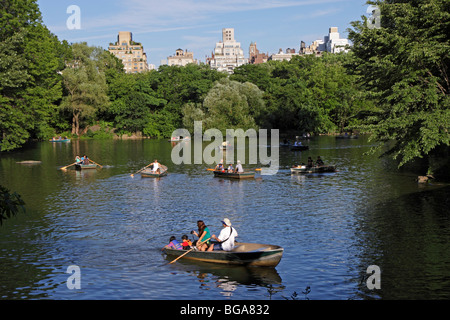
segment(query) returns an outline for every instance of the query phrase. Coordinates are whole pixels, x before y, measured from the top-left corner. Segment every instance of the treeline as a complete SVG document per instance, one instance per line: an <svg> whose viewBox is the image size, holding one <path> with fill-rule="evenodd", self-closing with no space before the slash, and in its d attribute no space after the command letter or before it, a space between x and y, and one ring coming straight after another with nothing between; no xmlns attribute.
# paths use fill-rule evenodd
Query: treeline
<svg viewBox="0 0 450 320"><path fill-rule="evenodd" d="M89 46L85 43L69 44L65 41L60 41L44 26L36 0L6 1L2 9L0 39L0 100L2 111L0 116L1 150L6 151L20 147L27 141L32 139L45 140L58 135L76 137L83 136L111 137L113 132L120 135L138 132L151 137L169 137L176 128L192 129L194 120L203 120L203 129L214 128L224 130L228 128L277 128L284 131L323 133L342 131L348 125L358 123L358 115L367 105L361 92L356 84L356 77L348 74L346 67L352 55L326 55L320 58L312 57L297 57L289 62L271 62L260 65L246 65L236 69L232 76L212 70L206 65L189 65L185 67L161 66L158 70L140 74L124 74L122 62L102 48ZM87 129L94 125L101 128L93 132Z"/></svg>

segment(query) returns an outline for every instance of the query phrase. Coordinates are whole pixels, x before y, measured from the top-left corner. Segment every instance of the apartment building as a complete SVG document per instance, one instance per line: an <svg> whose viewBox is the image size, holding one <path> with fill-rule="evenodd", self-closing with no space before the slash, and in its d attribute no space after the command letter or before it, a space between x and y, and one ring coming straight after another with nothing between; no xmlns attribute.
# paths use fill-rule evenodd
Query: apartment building
<svg viewBox="0 0 450 320"><path fill-rule="evenodd" d="M222 41L217 42L214 50L211 57L206 60L210 67L219 71L225 71L231 74L235 68L248 63L248 59L244 57L244 52L242 48L240 42L235 41L234 32L234 28L224 28L222 31Z"/></svg>
<svg viewBox="0 0 450 320"><path fill-rule="evenodd" d="M183 51L182 49L177 49L174 55L167 58L167 65L172 66L176 65L177 66L185 66L190 63L198 64L198 60L194 59L193 52L188 52L187 50Z"/></svg>
<svg viewBox="0 0 450 320"><path fill-rule="evenodd" d="M141 43L133 41L132 34L131 32L121 31L118 35L118 40L114 43L110 43L108 48L109 52L116 56L116 57L122 61L126 73L137 73L144 72L149 70L149 66L147 60L147 56Z"/></svg>

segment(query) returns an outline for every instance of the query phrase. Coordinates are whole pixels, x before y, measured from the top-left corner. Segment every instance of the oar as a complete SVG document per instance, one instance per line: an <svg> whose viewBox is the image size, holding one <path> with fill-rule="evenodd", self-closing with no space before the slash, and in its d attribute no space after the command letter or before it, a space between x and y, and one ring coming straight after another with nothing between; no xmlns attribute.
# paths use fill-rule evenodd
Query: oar
<svg viewBox="0 0 450 320"><path fill-rule="evenodd" d="M69 167L78 163L76 162L72 164L64 167L60 168L60 170L64 170Z"/></svg>
<svg viewBox="0 0 450 320"><path fill-rule="evenodd" d="M88 159L88 160L102 168L102 167L104 167L99 164L90 159Z"/></svg>
<svg viewBox="0 0 450 320"><path fill-rule="evenodd" d="M194 250L195 247L193 247L193 248L189 250L174 260L169 263L170 264L174 263L175 262L187 254L193 250ZM208 239L199 243L200 245L208 241L209 240L211 239L209 237Z"/></svg>
<svg viewBox="0 0 450 320"><path fill-rule="evenodd" d="M150 166L154 164L152 163L150 163L150 164L143 168L137 171L136 173L132 174L131 173L131 177L134 177L134 175L139 173L140 172L144 170Z"/></svg>
<svg viewBox="0 0 450 320"><path fill-rule="evenodd" d="M209 169L205 169L208 171L215 171L215 169L207 168Z"/></svg>

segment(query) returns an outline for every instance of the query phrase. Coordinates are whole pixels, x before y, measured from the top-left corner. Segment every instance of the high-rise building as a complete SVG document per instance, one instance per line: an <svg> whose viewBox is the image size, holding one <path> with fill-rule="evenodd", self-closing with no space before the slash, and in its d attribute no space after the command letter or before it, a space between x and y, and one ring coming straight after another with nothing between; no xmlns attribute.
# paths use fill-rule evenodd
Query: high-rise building
<svg viewBox="0 0 450 320"><path fill-rule="evenodd" d="M329 28L329 35L324 37L324 42L326 46L326 51L333 53L346 52L349 50L345 47L349 44L348 39L340 38L340 35L337 27L333 27Z"/></svg>
<svg viewBox="0 0 450 320"><path fill-rule="evenodd" d="M248 63L248 59L244 58L244 53L240 43L235 40L234 35L234 28L224 28L222 31L222 41L217 43L211 57L206 59L211 68L220 71L225 71L231 74L235 68Z"/></svg>
<svg viewBox="0 0 450 320"><path fill-rule="evenodd" d="M188 52L187 50L183 51L182 49L177 49L174 56L172 56L168 57L168 60L167 65L171 66L175 65L180 66L185 66L190 63L198 64L198 61L194 59L193 54L193 52Z"/></svg>
<svg viewBox="0 0 450 320"><path fill-rule="evenodd" d="M148 71L149 67L147 61L147 56L141 43L133 41L132 34L131 32L125 32L121 31L118 35L118 40L114 43L110 43L108 50L119 59L123 62L125 73L136 73Z"/></svg>

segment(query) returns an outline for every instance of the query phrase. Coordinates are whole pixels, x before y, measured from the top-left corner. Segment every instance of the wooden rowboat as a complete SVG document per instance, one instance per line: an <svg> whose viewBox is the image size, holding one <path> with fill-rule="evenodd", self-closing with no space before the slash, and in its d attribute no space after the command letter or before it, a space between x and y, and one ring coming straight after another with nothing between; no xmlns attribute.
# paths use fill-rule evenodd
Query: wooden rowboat
<svg viewBox="0 0 450 320"><path fill-rule="evenodd" d="M142 171L141 172L141 177L144 178L157 178L165 176L167 176L168 170L167 166L161 165L161 169L160 173L155 172L151 169L149 168ZM153 167L152 165L151 167Z"/></svg>
<svg viewBox="0 0 450 320"><path fill-rule="evenodd" d="M189 250L180 250L165 248L163 250L166 255L171 256L175 258L185 254L181 259L186 259L220 264L250 266L275 267L279 264L282 257L284 249L280 246L263 244L247 243L236 243L236 247L231 251L215 250L210 252L206 251L199 251L193 250L186 254L185 253Z"/></svg>
<svg viewBox="0 0 450 320"><path fill-rule="evenodd" d="M75 169L78 170L95 169L97 168L97 164L75 164Z"/></svg>
<svg viewBox="0 0 450 320"><path fill-rule="evenodd" d="M236 173L230 173L226 171L213 171L215 177L219 177L233 179L251 179L255 177L255 172L249 171L250 172Z"/></svg>
<svg viewBox="0 0 450 320"><path fill-rule="evenodd" d="M308 150L309 148L309 146L299 145L293 145L289 148L293 151L299 151Z"/></svg>
<svg viewBox="0 0 450 320"><path fill-rule="evenodd" d="M308 167L303 165L303 166L292 167L291 169L291 173L319 173L336 172L336 167L334 166L320 166Z"/></svg>
<svg viewBox="0 0 450 320"><path fill-rule="evenodd" d="M146 169L141 172L141 177L144 178L155 178L162 177L167 175L167 170L163 171L162 171L159 173L155 172L151 169Z"/></svg>

